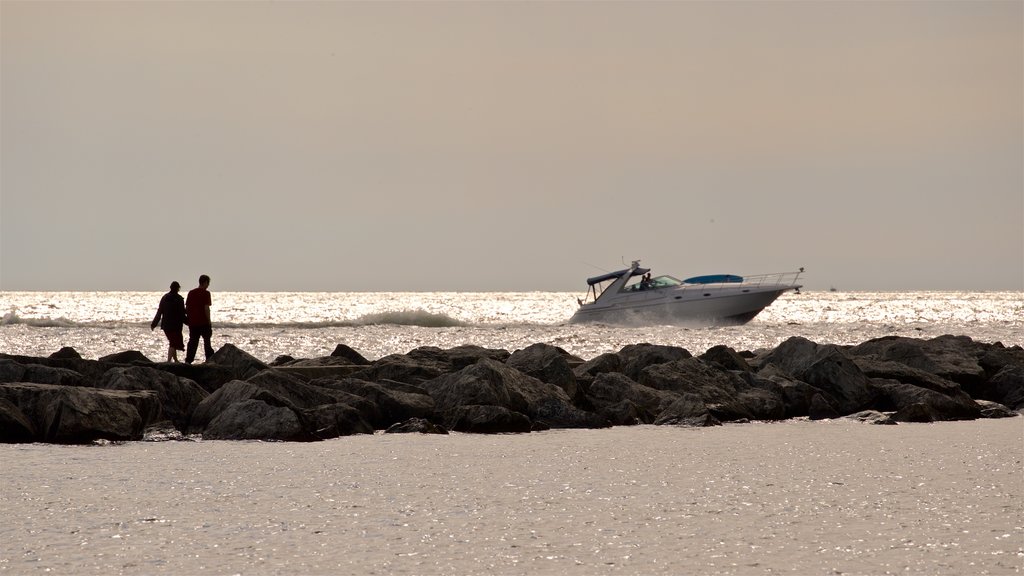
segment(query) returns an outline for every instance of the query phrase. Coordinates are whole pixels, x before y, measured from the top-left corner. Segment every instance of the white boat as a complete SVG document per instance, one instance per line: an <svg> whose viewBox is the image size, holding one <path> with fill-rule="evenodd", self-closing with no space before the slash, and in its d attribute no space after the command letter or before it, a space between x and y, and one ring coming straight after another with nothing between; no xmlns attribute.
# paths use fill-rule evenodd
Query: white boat
<svg viewBox="0 0 1024 576"><path fill-rule="evenodd" d="M637 325L665 324L678 325L716 325L743 324L748 322L788 290L799 291L798 278L803 271L768 274L744 277L728 274L699 276L682 280L666 275L651 278L649 269L640 267L640 261L633 261L629 268L586 279L589 289L586 299L578 299L580 306L570 320L571 323L594 322Z"/></svg>

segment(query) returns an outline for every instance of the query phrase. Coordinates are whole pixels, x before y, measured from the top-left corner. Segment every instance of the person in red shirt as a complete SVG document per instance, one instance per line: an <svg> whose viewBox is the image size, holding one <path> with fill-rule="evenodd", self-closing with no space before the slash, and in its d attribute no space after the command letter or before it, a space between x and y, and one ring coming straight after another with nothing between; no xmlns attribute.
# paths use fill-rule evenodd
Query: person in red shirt
<svg viewBox="0 0 1024 576"><path fill-rule="evenodd" d="M215 352L210 342L212 335L212 325L210 317L210 310L212 299L208 287L210 283L210 277L204 274L199 277L199 286L189 291L185 303L186 315L189 328L189 340L187 346L185 362L190 365L195 359L200 339L204 341L204 350L206 361L211 363Z"/></svg>

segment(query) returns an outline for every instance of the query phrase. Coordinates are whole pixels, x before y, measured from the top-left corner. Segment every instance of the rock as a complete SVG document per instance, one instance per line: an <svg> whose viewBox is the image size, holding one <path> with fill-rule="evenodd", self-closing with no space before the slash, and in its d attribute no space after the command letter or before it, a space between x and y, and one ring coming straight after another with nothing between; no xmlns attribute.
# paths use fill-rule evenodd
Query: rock
<svg viewBox="0 0 1024 576"><path fill-rule="evenodd" d="M907 405L892 415L893 420L900 422L911 422L926 423L933 422L937 420L936 416L931 406L922 402Z"/></svg>
<svg viewBox="0 0 1024 576"><path fill-rule="evenodd" d="M963 394L962 397L953 398L942 393L894 380L876 378L871 381L873 387L881 392L877 405L882 410L896 410L899 414L911 409L915 415L921 411L911 406L920 405L928 406L929 421L952 420L965 420L976 419L981 416L980 409L975 401Z"/></svg>
<svg viewBox="0 0 1024 576"><path fill-rule="evenodd" d="M510 411L527 415L534 423L554 428L581 427L603 427L609 424L596 415L583 412L574 406L564 390L554 385L543 382L495 360L483 359L473 365L424 383L423 386L433 398L437 410L445 412L460 406L500 406ZM448 424L446 419L446 428L459 429Z"/></svg>
<svg viewBox="0 0 1024 576"><path fill-rule="evenodd" d="M438 434L445 435L449 433L445 428L422 418L412 418L403 422L394 424L387 429L384 433L409 433Z"/></svg>
<svg viewBox="0 0 1024 576"><path fill-rule="evenodd" d="M246 379L267 369L267 365L253 356L229 343L224 345L214 354L213 361L219 366L226 367L231 370L236 379Z"/></svg>
<svg viewBox="0 0 1024 576"><path fill-rule="evenodd" d="M0 383L13 382L25 382L24 376L26 369L24 365L11 359L4 358L0 358Z"/></svg>
<svg viewBox="0 0 1024 576"><path fill-rule="evenodd" d="M195 382L208 393L213 393L223 385L235 379L235 373L230 367L213 364L160 363L155 365L154 368L170 373L178 377L190 380Z"/></svg>
<svg viewBox="0 0 1024 576"><path fill-rule="evenodd" d="M869 424L878 425L895 425L898 423L888 415L878 411L872 410L866 410L845 417L845 418Z"/></svg>
<svg viewBox="0 0 1024 576"><path fill-rule="evenodd" d="M718 345L711 348L698 358L710 364L716 364L727 370L733 370L747 372L753 372L753 368L747 363L746 359L730 347L722 345Z"/></svg>
<svg viewBox="0 0 1024 576"><path fill-rule="evenodd" d="M976 403L978 404L982 418L998 418L1015 417L1021 414L1002 404L985 400L977 400Z"/></svg>
<svg viewBox="0 0 1024 576"><path fill-rule="evenodd" d="M637 423L652 424L660 413L678 399L678 394L640 385L619 372L605 372L598 375L591 384L588 393L588 399L595 408L598 414L606 418L614 424L624 425Z"/></svg>
<svg viewBox="0 0 1024 576"><path fill-rule="evenodd" d="M833 345L819 345L801 337L791 337L774 349L758 358L763 370L768 364L773 364L792 377L814 386L824 396L828 399L828 404L841 415L855 413L872 406L877 394L870 384L870 380L845 353L840 347Z"/></svg>
<svg viewBox="0 0 1024 576"><path fill-rule="evenodd" d="M333 403L299 411L300 422L307 435L312 439L323 440L343 436L358 434L373 434L374 427L365 419L359 409L344 403Z"/></svg>
<svg viewBox="0 0 1024 576"><path fill-rule="evenodd" d="M984 347L965 336L942 336L929 340L892 336L870 340L849 349L850 356L873 356L882 360L892 361L933 374L962 385L979 383L985 380L985 372L979 362L979 358L984 352Z"/></svg>
<svg viewBox="0 0 1024 576"><path fill-rule="evenodd" d="M33 442L39 437L30 420L20 411L16 405L4 398L0 398L0 443L16 443Z"/></svg>
<svg viewBox="0 0 1024 576"><path fill-rule="evenodd" d="M657 418L654 423L658 425L674 425L679 426L702 427L720 425L721 423L711 412L703 399L699 395L687 392L679 395L678 399L668 406Z"/></svg>
<svg viewBox="0 0 1024 576"><path fill-rule="evenodd" d="M355 350L348 346L343 344L338 344L330 356L347 360L350 364L357 365L368 365L372 363Z"/></svg>
<svg viewBox="0 0 1024 576"><path fill-rule="evenodd" d="M8 359L0 359L0 383L7 382L24 382L72 386L85 386L86 382L80 373L64 368L54 367L37 364L24 364Z"/></svg>
<svg viewBox="0 0 1024 576"><path fill-rule="evenodd" d="M622 372L635 381L640 382L640 374L645 368L657 365L693 357L687 350L679 347L643 343L625 346L617 353L620 357L622 366Z"/></svg>
<svg viewBox="0 0 1024 576"><path fill-rule="evenodd" d="M1007 365L990 379L983 383L966 386L972 396L976 399L993 401L1007 406L1015 410L1024 409L1024 367L1011 365Z"/></svg>
<svg viewBox="0 0 1024 576"><path fill-rule="evenodd" d="M611 372L622 372L622 359L618 354L612 353L604 353L573 368L574 375L577 381L577 385L585 388L600 374Z"/></svg>
<svg viewBox="0 0 1024 576"><path fill-rule="evenodd" d="M690 358L652 366L643 370L639 383L657 389L680 393L692 393L699 396L712 414L720 421L729 421L744 418L751 420L772 420L781 418L785 412L781 391L776 396L768 390L752 387L736 373L717 369L697 358Z"/></svg>
<svg viewBox="0 0 1024 576"><path fill-rule="evenodd" d="M445 361L418 358L407 355L392 354L381 358L362 370L352 373L350 377L362 380L374 382L382 380L390 380L409 384L418 385L447 373L450 369L450 365Z"/></svg>
<svg viewBox="0 0 1024 576"><path fill-rule="evenodd" d="M157 420L161 408L154 392L145 391L120 391L58 385L27 383L0 383L0 398L12 404L27 418L36 434L36 440L54 443L73 444L87 443L97 440L140 440L146 427Z"/></svg>
<svg viewBox="0 0 1024 576"><path fill-rule="evenodd" d="M206 440L267 440L298 441L310 439L301 425L297 414L290 408L283 406L273 406L257 399L251 399L231 404L211 421L204 431L202 436Z"/></svg>
<svg viewBox="0 0 1024 576"><path fill-rule="evenodd" d="M49 356L49 358L56 359L74 359L81 360L82 356L72 347L62 347L61 349L54 353Z"/></svg>
<svg viewBox="0 0 1024 576"><path fill-rule="evenodd" d="M821 393L815 393L812 397L808 409L808 415L811 420L817 420L838 418L840 414L825 398Z"/></svg>
<svg viewBox="0 0 1024 576"><path fill-rule="evenodd" d="M575 376L568 360L573 357L562 349L548 344L538 343L514 352L507 360L506 364L524 373L547 383L555 385L563 389L571 400L577 396L577 385Z"/></svg>
<svg viewBox="0 0 1024 576"><path fill-rule="evenodd" d="M142 352L134 350L130 350L109 355L99 358L99 362L122 364L131 364L136 363L153 364L152 360L145 356Z"/></svg>
<svg viewBox="0 0 1024 576"><path fill-rule="evenodd" d="M193 381L178 377L170 373L152 368L140 366L114 367L106 373L99 387L114 390L150 390L155 392L160 403L163 417L171 421L177 430L186 431L189 427L189 422L193 413L199 405L210 394Z"/></svg>
<svg viewBox="0 0 1024 576"><path fill-rule="evenodd" d="M533 427L529 418L524 414L512 411L500 406L490 405L459 405L446 409L443 414L446 429L462 432L491 434L504 433L523 433L532 431Z"/></svg>
<svg viewBox="0 0 1024 576"><path fill-rule="evenodd" d="M394 424L418 418L427 419L434 415L435 402L425 389L395 381L383 380L376 382L371 382L350 378L335 380L313 380L310 384L342 391L365 399L374 407L370 422L375 429L385 429Z"/></svg>

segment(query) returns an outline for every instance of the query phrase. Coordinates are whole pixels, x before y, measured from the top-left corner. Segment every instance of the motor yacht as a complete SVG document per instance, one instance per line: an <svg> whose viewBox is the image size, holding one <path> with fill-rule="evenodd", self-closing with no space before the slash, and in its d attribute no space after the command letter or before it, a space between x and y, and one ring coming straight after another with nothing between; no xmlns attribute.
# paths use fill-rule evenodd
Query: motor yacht
<svg viewBox="0 0 1024 576"><path fill-rule="evenodd" d="M637 325L665 324L674 325L734 325L748 322L785 292L792 290L798 292L801 287L798 281L803 268L795 272L756 275L746 277L729 274L717 274L698 276L682 280L666 275L651 278L650 269L641 267L638 259L627 268L587 279L588 295L579 301L580 307L570 319L571 323L594 322Z"/></svg>

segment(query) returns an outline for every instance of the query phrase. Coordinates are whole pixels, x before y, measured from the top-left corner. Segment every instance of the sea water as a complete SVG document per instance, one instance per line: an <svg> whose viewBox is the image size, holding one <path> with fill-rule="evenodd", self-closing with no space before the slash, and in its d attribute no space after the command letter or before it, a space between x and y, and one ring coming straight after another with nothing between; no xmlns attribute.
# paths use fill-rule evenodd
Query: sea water
<svg viewBox="0 0 1024 576"><path fill-rule="evenodd" d="M513 351L537 342L551 343L585 359L639 342L682 346L696 355L720 343L742 351L773 347L795 335L820 343L852 344L887 335L930 338L946 334L966 335L980 341L1024 346L1024 292L819 292L787 293L744 326L653 326L631 327L567 323L578 305L573 293L239 293L213 292L214 348L229 342L269 363L281 354L299 358L329 355L340 342L349 345L371 360L423 346L454 347L465 343ZM138 350L154 361L166 358L166 341L161 331L149 327L161 294L142 292L57 293L45 292L0 292L0 353L46 356L66 345L75 348L83 357L92 358L127 350Z"/></svg>
<svg viewBox="0 0 1024 576"><path fill-rule="evenodd" d="M561 430L515 435L376 435L346 437L313 444L209 441L135 442L86 446L0 445L0 573L19 574L655 574L1018 574L1024 571L1024 418L873 427L847 420L736 424L704 429L644 426L591 430ZM262 359L322 356L344 342L372 359L422 346L479 345L510 350L548 341L586 359L636 341L680 345L696 354L717 343L756 351L798 335L820 343L852 344L887 334L921 338L955 333L1010 346L1024 343L1022 293L788 293L752 322L740 327L616 327L566 324L575 306L574 295L561 293L498 294L257 294L213 292L214 347L230 342ZM44 356L69 345L89 359L124 350L140 350L152 359L162 359L166 345L161 332L148 330L160 293L7 293L0 293L0 352Z"/></svg>

